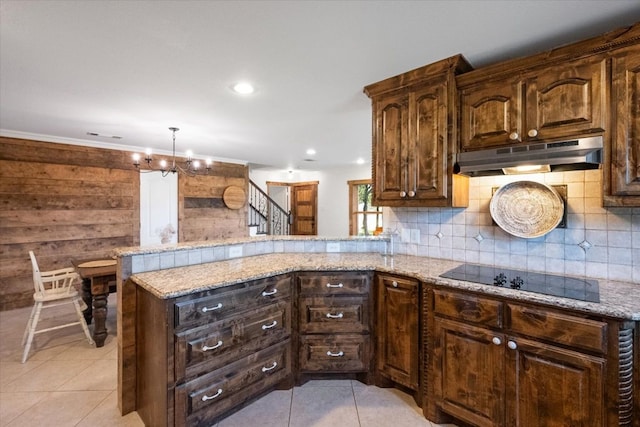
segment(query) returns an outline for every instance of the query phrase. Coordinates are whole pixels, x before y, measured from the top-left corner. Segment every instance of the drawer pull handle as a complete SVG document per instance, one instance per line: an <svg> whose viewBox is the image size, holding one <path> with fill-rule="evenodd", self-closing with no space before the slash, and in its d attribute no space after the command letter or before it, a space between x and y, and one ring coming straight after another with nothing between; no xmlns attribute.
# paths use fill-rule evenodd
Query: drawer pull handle
<svg viewBox="0 0 640 427"><path fill-rule="evenodd" d="M326 312L326 317L332 319L339 319L343 318L343 312L341 312L337 314L327 313Z"/></svg>
<svg viewBox="0 0 640 427"><path fill-rule="evenodd" d="M262 292L262 296L266 297L267 296L271 296L277 293L278 291L277 289L273 289L273 290L269 292L265 291Z"/></svg>
<svg viewBox="0 0 640 427"><path fill-rule="evenodd" d="M223 341L219 340L216 345L210 347L205 345L202 347L202 351L208 351L216 349L222 346L223 345Z"/></svg>
<svg viewBox="0 0 640 427"><path fill-rule="evenodd" d="M275 320L270 324L266 324L262 325L262 329L265 330L273 328L277 325L278 322Z"/></svg>
<svg viewBox="0 0 640 427"><path fill-rule="evenodd" d="M341 283L335 284L327 283L326 286L328 288L342 288L345 286Z"/></svg>
<svg viewBox="0 0 640 427"><path fill-rule="evenodd" d="M266 372L270 371L274 369L278 366L277 362L274 361L271 367L262 367L261 369L263 373Z"/></svg>
<svg viewBox="0 0 640 427"><path fill-rule="evenodd" d="M204 313L211 311L214 311L222 308L223 307L222 303L218 303L216 306L212 307L204 307L200 310Z"/></svg>
<svg viewBox="0 0 640 427"><path fill-rule="evenodd" d="M344 352L342 351L337 352L339 353L332 353L331 351L327 351L327 356L336 357L340 357L344 356Z"/></svg>
<svg viewBox="0 0 640 427"><path fill-rule="evenodd" d="M206 401L214 399L218 397L222 394L223 390L222 389L218 389L216 393L217 394L215 394L211 396L204 395L201 399L203 402Z"/></svg>

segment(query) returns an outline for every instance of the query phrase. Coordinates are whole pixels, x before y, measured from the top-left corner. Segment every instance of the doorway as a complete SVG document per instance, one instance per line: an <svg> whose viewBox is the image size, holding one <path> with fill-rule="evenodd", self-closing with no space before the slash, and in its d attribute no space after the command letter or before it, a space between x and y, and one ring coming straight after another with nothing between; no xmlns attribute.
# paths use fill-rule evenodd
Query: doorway
<svg viewBox="0 0 640 427"><path fill-rule="evenodd" d="M162 172L150 172L140 173L140 245L143 246L178 242L178 174L169 174L163 178Z"/></svg>
<svg viewBox="0 0 640 427"><path fill-rule="evenodd" d="M270 197L284 208L291 212L291 235L317 235L317 205L318 181L312 182L287 183L281 182L267 182L268 193Z"/></svg>

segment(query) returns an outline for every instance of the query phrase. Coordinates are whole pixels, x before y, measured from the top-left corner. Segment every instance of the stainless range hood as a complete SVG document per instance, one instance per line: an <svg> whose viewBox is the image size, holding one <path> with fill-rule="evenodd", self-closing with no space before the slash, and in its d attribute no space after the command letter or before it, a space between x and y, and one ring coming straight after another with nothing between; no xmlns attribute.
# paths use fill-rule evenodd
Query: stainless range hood
<svg viewBox="0 0 640 427"><path fill-rule="evenodd" d="M548 166L545 171L561 171L574 170L597 169L602 162L603 136L591 137L545 143L541 142L533 144L460 153L457 158L455 172L465 175L474 176L502 175L512 173L527 173L525 172L517 172L510 168L520 167L525 171L529 166L529 172L535 172L533 166Z"/></svg>

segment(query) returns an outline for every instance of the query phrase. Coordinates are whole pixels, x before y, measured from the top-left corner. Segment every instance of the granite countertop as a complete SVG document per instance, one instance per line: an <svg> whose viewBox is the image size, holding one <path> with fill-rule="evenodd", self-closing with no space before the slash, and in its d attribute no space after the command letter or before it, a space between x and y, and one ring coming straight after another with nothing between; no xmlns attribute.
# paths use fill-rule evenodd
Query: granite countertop
<svg viewBox="0 0 640 427"><path fill-rule="evenodd" d="M488 295L508 297L517 300L547 304L620 319L640 320L640 285L628 283L599 280L600 302L596 303L517 290L438 277L443 273L461 264L460 262L438 259L401 255L389 257L374 253L280 253L274 254L262 255L135 274L130 279L162 300L187 295L194 292L203 291L242 282L296 271L349 270L367 270L392 273L413 277L437 285L463 290L481 292Z"/></svg>

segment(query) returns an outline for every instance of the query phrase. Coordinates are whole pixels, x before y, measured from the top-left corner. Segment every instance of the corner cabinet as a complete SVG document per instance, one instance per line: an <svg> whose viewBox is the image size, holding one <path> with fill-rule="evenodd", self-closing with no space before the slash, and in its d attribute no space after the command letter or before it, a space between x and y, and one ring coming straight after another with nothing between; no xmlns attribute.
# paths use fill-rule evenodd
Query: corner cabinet
<svg viewBox="0 0 640 427"><path fill-rule="evenodd" d="M633 387L630 383L633 354L631 350L635 325L631 322L619 322L574 312L486 297L479 295L435 288L428 295L432 314L430 334L433 354L429 364L432 386L427 412L430 421L441 422L449 419L447 415L477 426L499 426L558 425L590 427L633 426Z"/></svg>
<svg viewBox="0 0 640 427"><path fill-rule="evenodd" d="M377 292L376 311L377 315L376 338L377 343L376 352L376 366L378 374L386 379L415 391L419 390L420 366L420 346L419 331L421 306L420 301L420 282L414 279L384 274L376 274Z"/></svg>
<svg viewBox="0 0 640 427"><path fill-rule="evenodd" d="M604 206L640 206L640 44L613 53L612 62L613 83L612 88L612 103L613 119L611 137L610 161L604 165L605 182L604 189Z"/></svg>
<svg viewBox="0 0 640 427"><path fill-rule="evenodd" d="M468 205L468 182L466 177L453 175L453 164L457 137L455 129L456 97L455 74L471 69L463 57L459 55L365 87L364 91L372 99L373 121L372 177L374 190L373 204L379 206L452 206L463 207Z"/></svg>

